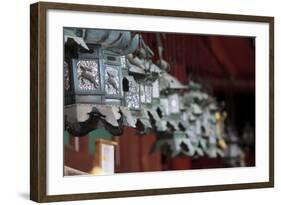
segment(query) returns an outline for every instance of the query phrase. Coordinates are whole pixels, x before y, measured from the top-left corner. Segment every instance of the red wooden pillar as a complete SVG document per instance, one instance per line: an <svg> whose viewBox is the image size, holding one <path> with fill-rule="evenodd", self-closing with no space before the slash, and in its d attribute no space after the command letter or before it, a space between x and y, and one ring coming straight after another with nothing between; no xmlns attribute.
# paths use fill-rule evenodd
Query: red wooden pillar
<svg viewBox="0 0 281 205"><path fill-rule="evenodd" d="M215 158L210 158L207 156L203 156L205 157L201 157L197 159L194 159L192 163L192 168L195 169L199 169L216 168L222 168L223 166L223 158L219 157Z"/></svg>
<svg viewBox="0 0 281 205"><path fill-rule="evenodd" d="M118 146L120 156L119 157L120 163L116 168L116 172L123 173L130 172L153 171L158 171L162 170L161 161L161 157L159 152L151 154L149 152L152 145L156 138L153 134L142 136L138 136L136 129L125 127L123 135L119 137L118 142Z"/></svg>
<svg viewBox="0 0 281 205"><path fill-rule="evenodd" d="M76 137L70 136L70 141L69 145L64 146L64 165L68 166L75 169L85 172L90 172L94 165L94 156L88 153L88 136L78 137Z"/></svg>
<svg viewBox="0 0 281 205"><path fill-rule="evenodd" d="M187 170L192 168L192 160L191 158L186 156L187 157L175 157L168 160L166 164L166 170Z"/></svg>
<svg viewBox="0 0 281 205"><path fill-rule="evenodd" d="M160 151L158 151L154 153L150 153L151 148L156 139L156 136L153 134L150 134L140 137L140 151L141 149L140 155L141 171L160 171L162 170L161 157Z"/></svg>
<svg viewBox="0 0 281 205"><path fill-rule="evenodd" d="M88 153L88 136L79 136L81 137L70 136L70 141L69 143L72 148L76 151L79 152Z"/></svg>
<svg viewBox="0 0 281 205"><path fill-rule="evenodd" d="M124 131L122 136L119 137L118 144L119 148L118 146L120 156L119 157L120 163L118 167L116 167L116 172L124 173L129 172L136 172L140 171L139 146L139 138L136 134L136 130L132 128L126 127L124 127Z"/></svg>

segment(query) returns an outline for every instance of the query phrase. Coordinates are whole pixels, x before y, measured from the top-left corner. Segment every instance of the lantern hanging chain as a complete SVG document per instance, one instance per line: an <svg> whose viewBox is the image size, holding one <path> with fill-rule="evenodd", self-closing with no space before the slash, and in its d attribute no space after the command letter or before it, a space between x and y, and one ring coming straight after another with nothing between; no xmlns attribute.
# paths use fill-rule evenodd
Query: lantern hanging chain
<svg viewBox="0 0 281 205"><path fill-rule="evenodd" d="M170 70L170 66L169 63L164 60L163 56L164 48L161 38L161 36L166 40L167 40L165 34L156 33L156 40L158 51L158 55L159 59L158 62L158 66L162 69L163 69L167 72L171 71ZM167 43L166 44L167 46Z"/></svg>
<svg viewBox="0 0 281 205"><path fill-rule="evenodd" d="M196 49L197 55L195 56L198 56L197 64L196 68L197 66L196 70L197 74L196 73L197 79L197 81L201 84L205 84L201 77L200 72L200 62L202 62L202 56L201 56L198 48L200 47L198 47L197 46L197 51ZM200 40L201 42L201 36L198 40L197 38L197 42L198 46L199 46Z"/></svg>
<svg viewBox="0 0 281 205"><path fill-rule="evenodd" d="M163 55L162 57L163 53L163 46L160 35L159 33L156 33L156 39L158 51L158 56L160 60L163 60Z"/></svg>
<svg viewBox="0 0 281 205"><path fill-rule="evenodd" d="M198 50L198 40L196 37L196 44L194 45L197 45L195 51L195 55L196 59L195 64L195 73L196 81L200 82L199 77L199 64L200 58Z"/></svg>
<svg viewBox="0 0 281 205"><path fill-rule="evenodd" d="M193 45L193 40L192 38L190 42L191 52L191 61L190 66L189 77L189 81L193 81L193 75L194 69L193 71L194 63L194 54L193 50L195 49L193 49L194 43Z"/></svg>

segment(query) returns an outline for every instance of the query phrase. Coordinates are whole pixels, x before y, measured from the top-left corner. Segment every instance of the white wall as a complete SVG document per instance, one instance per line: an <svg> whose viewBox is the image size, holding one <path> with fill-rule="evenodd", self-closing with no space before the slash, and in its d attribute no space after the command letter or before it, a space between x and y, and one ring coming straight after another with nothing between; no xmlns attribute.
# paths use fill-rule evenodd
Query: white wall
<svg viewBox="0 0 281 205"><path fill-rule="evenodd" d="M1 129L0 138L0 159L1 164L0 179L0 200L1 204L30 204L33 202L28 201L29 183L29 4L35 1L12 0L7 1L2 1L0 16L1 14L0 50L1 62L0 87L1 91L0 110ZM280 184L280 159L281 153L278 145L281 142L279 138L281 130L279 125L281 112L279 104L281 99L280 93L278 88L281 86L280 73L280 39L281 33L280 28L281 24L280 20L281 16L278 1L270 0L235 0L231 1L227 0L174 0L170 1L166 0L129 0L125 1L109 0L84 0L79 3L155 8L217 12L243 14L258 15L266 15L275 16L275 85L276 89L275 96L275 117L276 127L275 131L276 163L276 187L272 189L246 190L189 194L164 196L143 197L120 199L110 199L94 201L69 202L73 204L90 204L94 203L99 204L145 204L150 203L173 204L177 203L182 204L226 204L230 205L234 204L257 203L269 203L269 200L276 201L280 198L281 191ZM63 2L71 2L78 3L78 1L67 1L59 0Z"/></svg>

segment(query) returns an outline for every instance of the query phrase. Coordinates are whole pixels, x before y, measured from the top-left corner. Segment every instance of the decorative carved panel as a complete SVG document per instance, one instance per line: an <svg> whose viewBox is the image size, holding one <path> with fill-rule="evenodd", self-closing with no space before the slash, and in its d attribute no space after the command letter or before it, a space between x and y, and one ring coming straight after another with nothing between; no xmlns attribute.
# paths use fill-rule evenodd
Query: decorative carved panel
<svg viewBox="0 0 281 205"><path fill-rule="evenodd" d="M64 89L65 91L69 91L70 87L70 73L68 63L64 61L63 68L64 85Z"/></svg>
<svg viewBox="0 0 281 205"><path fill-rule="evenodd" d="M80 89L85 90L98 90L100 87L99 71L98 64L96 60L79 60L77 63L77 71L78 85Z"/></svg>
<svg viewBox="0 0 281 205"><path fill-rule="evenodd" d="M146 85L145 88L145 102L147 103L151 103L152 101L152 86L148 85Z"/></svg>
<svg viewBox="0 0 281 205"><path fill-rule="evenodd" d="M140 92L141 102L144 103L151 103L152 101L152 86L148 85L140 85Z"/></svg>
<svg viewBox="0 0 281 205"><path fill-rule="evenodd" d="M106 66L105 69L105 90L107 95L120 95L120 83L119 68L115 66Z"/></svg>
<svg viewBox="0 0 281 205"><path fill-rule="evenodd" d="M127 107L130 108L135 109L139 109L140 107L140 98L139 94L140 90L139 84L136 83L133 79L129 79L129 92L127 92L125 100L126 102Z"/></svg>

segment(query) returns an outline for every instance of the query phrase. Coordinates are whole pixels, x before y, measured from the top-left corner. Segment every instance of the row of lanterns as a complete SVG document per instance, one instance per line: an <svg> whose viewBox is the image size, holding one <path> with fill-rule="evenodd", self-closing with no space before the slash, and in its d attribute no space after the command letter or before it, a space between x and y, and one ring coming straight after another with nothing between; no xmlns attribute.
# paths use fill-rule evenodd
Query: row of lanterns
<svg viewBox="0 0 281 205"><path fill-rule="evenodd" d="M227 147L225 140L225 121L227 114L223 112L214 98L205 92L200 84L190 81L188 85L184 85L173 76L168 73L169 64L162 58L163 49L161 45L161 37L156 33L160 58L156 64L151 61L154 53L144 41L140 34L124 31L100 30L94 29L64 28L65 51L64 74L64 80L65 104L64 109L65 129L75 136L83 136L95 129L104 128L114 136L121 136L124 126L132 127L136 129L139 135L144 135L150 132L154 132L157 138L151 149L151 153L160 150L163 155L170 157L185 155L194 157L207 155L212 158L223 156Z"/></svg>

